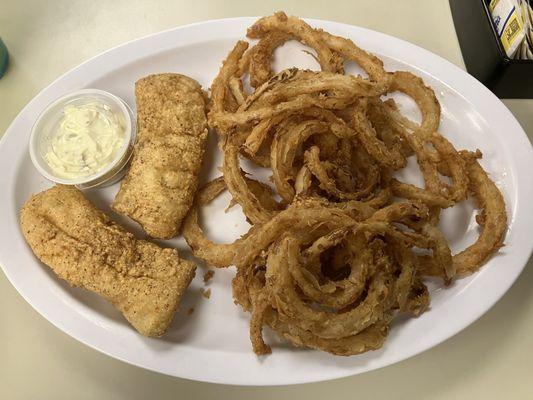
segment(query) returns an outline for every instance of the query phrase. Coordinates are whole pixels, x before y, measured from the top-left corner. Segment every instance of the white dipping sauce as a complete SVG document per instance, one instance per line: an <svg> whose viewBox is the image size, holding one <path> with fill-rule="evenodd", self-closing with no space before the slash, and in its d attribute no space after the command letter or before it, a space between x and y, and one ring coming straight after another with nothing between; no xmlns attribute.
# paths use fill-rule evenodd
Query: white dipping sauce
<svg viewBox="0 0 533 400"><path fill-rule="evenodd" d="M48 138L49 142L46 146L47 151L42 156L54 174L61 178L74 179L94 175L112 162L125 141L125 123L123 115L114 113L108 105L98 101L93 101L82 105L67 105L63 110L63 117L59 123L58 129Z"/></svg>

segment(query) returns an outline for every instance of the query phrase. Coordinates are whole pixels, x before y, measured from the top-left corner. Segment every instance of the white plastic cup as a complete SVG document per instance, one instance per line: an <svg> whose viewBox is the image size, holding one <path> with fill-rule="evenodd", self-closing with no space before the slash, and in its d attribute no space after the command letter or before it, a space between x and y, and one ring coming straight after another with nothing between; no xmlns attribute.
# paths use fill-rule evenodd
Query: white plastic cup
<svg viewBox="0 0 533 400"><path fill-rule="evenodd" d="M125 101L114 95L105 91L96 89L83 89L63 96L53 102L42 112L33 126L30 137L29 150L32 162L41 175L53 182L66 185L74 185L80 189L85 189L99 186L101 187L110 185L121 179L125 172L125 168L131 157L136 138L136 121L132 111ZM125 138L124 142L111 162L93 175L72 179L57 177L43 157L47 134L49 139L63 117L63 111L66 105L82 105L93 101L98 101L110 107L114 113L122 114L125 124Z"/></svg>

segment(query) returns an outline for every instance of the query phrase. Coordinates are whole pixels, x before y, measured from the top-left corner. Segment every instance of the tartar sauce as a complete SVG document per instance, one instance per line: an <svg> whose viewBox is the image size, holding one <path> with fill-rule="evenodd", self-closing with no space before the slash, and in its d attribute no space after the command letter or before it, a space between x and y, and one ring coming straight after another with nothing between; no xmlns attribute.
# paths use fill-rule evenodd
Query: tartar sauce
<svg viewBox="0 0 533 400"><path fill-rule="evenodd" d="M110 163L114 159L125 140L125 123L124 118L121 114L117 114L107 105L97 100L83 105L67 105L63 110L63 116L56 131L51 134L44 158L51 169L58 177L72 179L93 175Z"/></svg>

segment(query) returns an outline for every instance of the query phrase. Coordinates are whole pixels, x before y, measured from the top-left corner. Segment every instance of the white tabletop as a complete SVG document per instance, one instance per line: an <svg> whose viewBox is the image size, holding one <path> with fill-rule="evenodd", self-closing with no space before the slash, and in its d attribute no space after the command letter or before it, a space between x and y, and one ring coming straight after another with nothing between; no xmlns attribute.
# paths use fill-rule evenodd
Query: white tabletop
<svg viewBox="0 0 533 400"><path fill-rule="evenodd" d="M246 388L200 383L164 376L125 364L86 347L55 328L30 308L0 272L0 399L169 399L184 398L251 399L288 398L309 400L322 398L395 399L533 399L533 289L533 264L531 260L522 275L504 298L487 314L460 334L431 350L411 359L380 370L331 382L285 387L263 388ZM0 135L29 100L58 76L88 58L125 41L165 29L201 20L238 16L265 15L280 9L294 15L344 22L384 32L412 42L464 67L447 0L418 0L254 1L112 0L66 0L62 1L0 0L0 35L10 51L12 65L0 82ZM533 100L505 100L506 104L533 139Z"/></svg>

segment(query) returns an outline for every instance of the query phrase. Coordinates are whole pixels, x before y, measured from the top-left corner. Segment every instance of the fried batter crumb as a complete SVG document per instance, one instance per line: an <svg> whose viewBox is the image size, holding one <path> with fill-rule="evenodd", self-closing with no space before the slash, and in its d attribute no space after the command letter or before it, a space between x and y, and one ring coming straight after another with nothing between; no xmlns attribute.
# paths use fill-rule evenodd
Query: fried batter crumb
<svg viewBox="0 0 533 400"><path fill-rule="evenodd" d="M187 311L187 315L189 315L189 316L193 314L194 312L194 308L189 308Z"/></svg>
<svg viewBox="0 0 533 400"><path fill-rule="evenodd" d="M94 206L79 190L72 186L57 185L30 198L21 210L20 224L26 240L37 257L57 275L72 285L86 289L102 296L117 308L139 333L146 336L158 337L164 334L170 324L182 297L194 276L196 267L193 263L181 259L176 249L162 248L151 242L136 238Z"/></svg>
<svg viewBox="0 0 533 400"><path fill-rule="evenodd" d="M130 167L112 204L112 208L119 213L127 216L138 222L151 237L162 239L172 238L179 233L183 219L192 205L197 186L208 133L206 122L205 103L200 83L183 75L171 73L164 73L146 76L135 83L135 94L137 109L138 131L136 144Z"/></svg>
<svg viewBox="0 0 533 400"><path fill-rule="evenodd" d="M206 289L208 290L203 289L202 292L202 296L207 299L209 299L211 295L211 289Z"/></svg>
<svg viewBox="0 0 533 400"><path fill-rule="evenodd" d="M203 278L204 284L208 284L210 280L211 280L215 273L213 270L207 270L203 276Z"/></svg>

